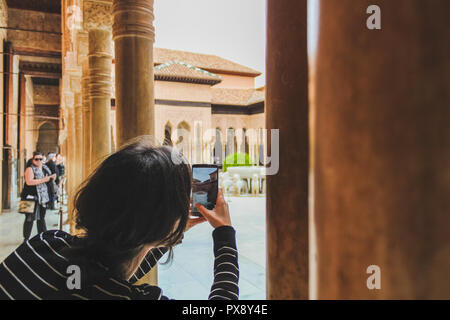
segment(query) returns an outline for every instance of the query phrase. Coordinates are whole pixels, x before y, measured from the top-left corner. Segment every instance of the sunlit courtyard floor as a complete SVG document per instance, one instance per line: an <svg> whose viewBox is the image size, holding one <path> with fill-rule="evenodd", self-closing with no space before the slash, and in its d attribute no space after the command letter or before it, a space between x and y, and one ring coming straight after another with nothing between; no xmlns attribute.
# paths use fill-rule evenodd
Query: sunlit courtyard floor
<svg viewBox="0 0 450 320"><path fill-rule="evenodd" d="M206 222L195 227L186 233L182 243L174 249L174 258L171 264L159 265L159 285L166 296L176 299L184 299L203 300L207 299L213 279L213 266L214 258L213 254L212 227ZM265 237L265 198L261 197L225 197L228 202L233 224L236 230L237 242L239 253L240 279L239 283L240 289L240 299L265 299L265 254L266 250ZM0 262L9 255L23 240L22 232L24 215L18 214L15 209L10 212L0 215ZM59 216L57 211L48 211L46 215L47 229L58 229ZM33 225L32 237L37 233L36 224ZM167 256L164 256L160 261L165 262ZM63 230L68 232L67 224Z"/></svg>
<svg viewBox="0 0 450 320"><path fill-rule="evenodd" d="M171 265L160 265L158 270L159 276L159 286L163 289L163 293L171 298L202 300L207 299L213 279L213 266L214 258L213 253L212 228L207 222L195 227L186 233L182 243L174 249L174 257ZM265 299L265 259L266 255L265 226L265 197L242 197L227 197L233 225L236 229L237 243L239 254L240 278L239 282L240 292L240 299ZM161 259L163 263L166 259L166 255Z"/></svg>
<svg viewBox="0 0 450 320"><path fill-rule="evenodd" d="M0 261L2 261L20 245L23 241L23 224L25 215L17 213L17 211L14 207L10 212L5 212L0 215ZM46 221L47 229L50 230L59 229L59 218L58 210L47 210L46 215ZM37 234L36 221L33 226L31 237ZM63 226L63 231L69 232L69 226L67 225ZM68 217L64 214L64 220ZM65 206L63 212L67 211Z"/></svg>

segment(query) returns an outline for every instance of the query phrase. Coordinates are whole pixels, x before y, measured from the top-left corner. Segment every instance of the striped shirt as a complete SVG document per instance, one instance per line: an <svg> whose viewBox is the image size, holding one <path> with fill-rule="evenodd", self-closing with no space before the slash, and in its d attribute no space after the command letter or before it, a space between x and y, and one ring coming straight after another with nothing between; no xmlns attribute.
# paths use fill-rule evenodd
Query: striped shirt
<svg viewBox="0 0 450 320"><path fill-rule="evenodd" d="M10 299L25 300L37 299L42 300L80 299L85 300L98 299L107 300L111 299L126 300L165 300L170 299L163 295L161 288L147 284L135 285L135 283L152 269L167 250L166 248L157 248L151 249L129 281L117 278L108 273L108 269L100 264L93 264L80 270L81 279L78 287L75 277L76 273L73 268L75 264L62 254L63 249L71 247L78 238L62 231L56 230L50 230L39 234L22 244L0 264L0 300ZM239 280L238 253L236 248L235 231L231 226L223 226L213 230L214 252L215 257L214 266L214 279L208 299L233 300L239 298L238 278ZM95 277L89 276L95 273Z"/></svg>

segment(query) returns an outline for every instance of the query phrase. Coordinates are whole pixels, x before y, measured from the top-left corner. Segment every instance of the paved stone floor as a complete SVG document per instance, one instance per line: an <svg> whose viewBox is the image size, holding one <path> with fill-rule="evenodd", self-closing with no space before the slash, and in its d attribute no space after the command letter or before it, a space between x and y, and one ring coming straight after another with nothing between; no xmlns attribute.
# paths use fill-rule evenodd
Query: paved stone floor
<svg viewBox="0 0 450 320"><path fill-rule="evenodd" d="M2 261L23 242L23 224L25 216L16 212L18 211L14 208L9 212L5 212L0 215L0 261ZM50 230L59 228L59 217L58 210L47 210L46 215L46 219L47 229ZM34 223L31 236L32 237L37 234L36 222ZM63 230L67 232L69 231L69 226L65 224ZM64 220L68 217L65 213Z"/></svg>
<svg viewBox="0 0 450 320"><path fill-rule="evenodd" d="M171 298L201 300L207 299L213 279L213 261L214 263L212 236L212 227L206 222L195 227L186 233L182 243L174 249L174 257L171 264L159 266L159 286L163 289L163 293ZM265 285L265 256L266 249L265 224L265 197L227 197L233 224L236 230L237 243L239 254L240 278L239 282L240 290L240 299L251 299L260 300L265 299L266 294ZM166 259L167 255L160 259L163 263Z"/></svg>
<svg viewBox="0 0 450 320"><path fill-rule="evenodd" d="M206 222L195 227L186 233L182 243L175 248L173 261L166 265L159 264L159 286L163 289L163 293L171 298L201 300L207 299L213 279L213 256L212 227ZM240 289L240 299L265 299L265 254L266 250L265 237L265 197L227 197L233 224L236 230L237 242L239 253L240 279L239 283ZM11 212L0 215L0 261L10 254L23 240L22 231L24 216L13 210ZM58 211L48 211L46 218L48 229L57 229L59 218ZM31 235L34 236L37 232L35 224ZM162 258L161 263L166 260L167 255ZM65 231L68 231L68 226L64 226Z"/></svg>

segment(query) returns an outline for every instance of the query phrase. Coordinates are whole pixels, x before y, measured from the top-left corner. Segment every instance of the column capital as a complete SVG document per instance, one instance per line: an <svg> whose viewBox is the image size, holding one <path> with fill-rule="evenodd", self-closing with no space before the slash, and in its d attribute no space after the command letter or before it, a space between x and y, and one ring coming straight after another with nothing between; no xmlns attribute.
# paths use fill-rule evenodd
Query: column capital
<svg viewBox="0 0 450 320"><path fill-rule="evenodd" d="M112 8L113 22L113 36L114 40L123 37L142 37L150 40L154 43L155 35L155 30L153 25L154 17L154 12L153 8L154 0L114 0Z"/></svg>
<svg viewBox="0 0 450 320"><path fill-rule="evenodd" d="M83 4L84 26L86 30L98 29L111 30L112 22L111 6L111 2L107 1L103 1L85 0Z"/></svg>

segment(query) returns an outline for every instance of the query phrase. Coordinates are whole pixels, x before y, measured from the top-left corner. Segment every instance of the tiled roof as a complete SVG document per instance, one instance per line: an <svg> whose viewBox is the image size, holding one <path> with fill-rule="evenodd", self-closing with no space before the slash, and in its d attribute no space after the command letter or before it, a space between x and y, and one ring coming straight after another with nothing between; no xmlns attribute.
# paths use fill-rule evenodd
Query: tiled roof
<svg viewBox="0 0 450 320"><path fill-rule="evenodd" d="M186 63L174 60L155 66L154 70L155 76L155 80L177 81L184 82L190 82L214 85L222 81L221 77L212 73Z"/></svg>
<svg viewBox="0 0 450 320"><path fill-rule="evenodd" d="M248 106L264 101L264 92L254 89L238 89L216 88L212 88L212 104L225 105Z"/></svg>
<svg viewBox="0 0 450 320"><path fill-rule="evenodd" d="M154 48L154 61L155 65L166 63L173 60L182 61L186 63L211 72L216 73L232 74L250 76L255 77L260 75L260 72L250 68L220 57L215 55L195 53L177 50L158 48Z"/></svg>

